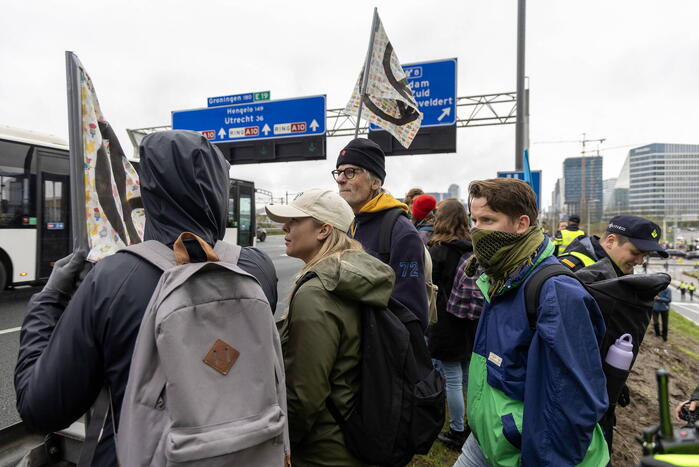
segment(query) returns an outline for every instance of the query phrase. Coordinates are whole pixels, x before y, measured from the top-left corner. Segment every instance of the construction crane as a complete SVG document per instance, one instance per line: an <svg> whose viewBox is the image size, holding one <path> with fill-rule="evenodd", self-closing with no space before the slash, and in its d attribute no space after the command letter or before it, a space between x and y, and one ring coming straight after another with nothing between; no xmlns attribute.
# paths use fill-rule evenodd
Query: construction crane
<svg viewBox="0 0 699 467"><path fill-rule="evenodd" d="M577 214L582 218L584 215L589 229L589 211L586 209L587 205L587 178L586 161L585 157L588 152L594 152L592 151L587 151L587 143L598 143L598 147L595 151L598 156L600 151L599 145L606 141L606 138L587 138L587 133L582 133L582 139L578 140L543 141L531 143L532 145L539 144L559 144L576 143L582 145L581 156L581 187L580 198L578 206L579 213Z"/></svg>
<svg viewBox="0 0 699 467"><path fill-rule="evenodd" d="M586 181L586 143L593 142L603 143L607 138L589 139L586 137L586 133L583 133L581 142L582 146L581 156L581 195L579 204L580 216L586 215L586 218L588 231L586 232L589 236L589 230L590 220L589 209L586 209L587 200L586 193L587 184ZM597 150L597 155L599 155L599 150ZM602 200L597 200L597 202L602 202Z"/></svg>

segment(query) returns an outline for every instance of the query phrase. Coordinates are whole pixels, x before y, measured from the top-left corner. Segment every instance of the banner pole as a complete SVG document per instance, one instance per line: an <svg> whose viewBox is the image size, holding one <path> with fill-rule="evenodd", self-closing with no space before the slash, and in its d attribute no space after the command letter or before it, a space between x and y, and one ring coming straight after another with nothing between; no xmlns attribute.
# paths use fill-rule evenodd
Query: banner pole
<svg viewBox="0 0 699 467"><path fill-rule="evenodd" d="M378 23L378 14L377 7L375 7L372 23L369 45L364 67L362 79L360 86L360 99L355 132L355 138L359 137L358 136L363 104L363 100L366 92L370 65L375 35Z"/></svg>
<svg viewBox="0 0 699 467"><path fill-rule="evenodd" d="M66 65L67 93L70 153L69 151L71 207L71 234L73 238L73 250L82 249L89 254L89 244L87 236L85 210L84 181L84 151L82 137L81 90L80 91L79 71L80 63L76 55L69 51L65 51Z"/></svg>

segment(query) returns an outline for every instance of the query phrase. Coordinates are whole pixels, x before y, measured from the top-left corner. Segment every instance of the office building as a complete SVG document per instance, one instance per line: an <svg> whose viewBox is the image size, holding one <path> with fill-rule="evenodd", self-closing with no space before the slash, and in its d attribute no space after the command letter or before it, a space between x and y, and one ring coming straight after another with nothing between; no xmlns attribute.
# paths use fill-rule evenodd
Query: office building
<svg viewBox="0 0 699 467"><path fill-rule="evenodd" d="M603 180L603 206L607 206L615 188L617 180L617 178L612 178Z"/></svg>
<svg viewBox="0 0 699 467"><path fill-rule="evenodd" d="M629 166L629 179L628 206L631 211L640 215L684 221L699 220L699 145L654 143L630 150L627 161Z"/></svg>
<svg viewBox="0 0 699 467"><path fill-rule="evenodd" d="M603 204L603 160L601 156L591 157L573 157L565 159L563 164L564 196L565 212L570 215L576 214L586 221L589 215L590 222L597 222L602 218Z"/></svg>

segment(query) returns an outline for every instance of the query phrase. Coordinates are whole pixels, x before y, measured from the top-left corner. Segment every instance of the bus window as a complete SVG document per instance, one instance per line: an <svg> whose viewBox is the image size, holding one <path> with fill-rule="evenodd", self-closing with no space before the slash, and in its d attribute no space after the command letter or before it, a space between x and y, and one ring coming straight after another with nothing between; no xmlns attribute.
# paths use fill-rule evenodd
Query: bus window
<svg viewBox="0 0 699 467"><path fill-rule="evenodd" d="M238 244L241 246L250 246L253 244L252 237L253 233L252 228L252 198L251 194L243 193L241 189L240 200L240 208Z"/></svg>
<svg viewBox="0 0 699 467"><path fill-rule="evenodd" d="M228 200L227 220L226 227L229 228L237 228L238 224L236 212L236 199L234 196L234 189L231 189L231 195Z"/></svg>
<svg viewBox="0 0 699 467"><path fill-rule="evenodd" d="M28 145L24 144L5 141L0 141L0 227L27 227L36 225L35 187L36 179L35 165Z"/></svg>

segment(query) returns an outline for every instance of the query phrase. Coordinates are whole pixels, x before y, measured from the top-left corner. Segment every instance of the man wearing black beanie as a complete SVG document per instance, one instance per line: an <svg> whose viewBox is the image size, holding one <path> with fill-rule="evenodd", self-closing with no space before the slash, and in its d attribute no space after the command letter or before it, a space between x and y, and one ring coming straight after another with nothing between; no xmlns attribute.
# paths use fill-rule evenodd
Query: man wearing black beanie
<svg viewBox="0 0 699 467"><path fill-rule="evenodd" d="M407 217L408 207L383 190L382 185L386 177L384 152L376 142L363 138L356 138L341 150L336 163L336 169L332 172L339 188L339 193L348 203L355 213L355 221L348 234L360 242L367 252L390 265L395 271L395 284L392 296L413 311L426 329L428 321L428 306L424 270L424 247L417 231ZM386 248L382 251L381 238L390 239ZM386 219L385 232L380 231Z"/></svg>

